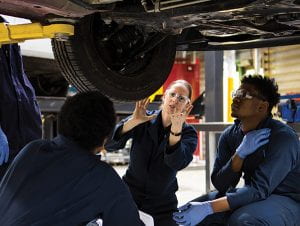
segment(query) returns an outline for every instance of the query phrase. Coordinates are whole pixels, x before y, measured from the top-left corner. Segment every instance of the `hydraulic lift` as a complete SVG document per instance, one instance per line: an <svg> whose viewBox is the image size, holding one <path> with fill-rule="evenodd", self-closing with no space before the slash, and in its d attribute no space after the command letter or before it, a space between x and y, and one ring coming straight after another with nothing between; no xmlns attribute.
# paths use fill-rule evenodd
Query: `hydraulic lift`
<svg viewBox="0 0 300 226"><path fill-rule="evenodd" d="M69 36L74 35L74 26L70 24L60 24L42 25L39 23L20 24L16 25L12 25L5 23L0 23L0 45L5 44L10 44L14 43L23 42L30 39L34 39L53 38L61 40L66 40Z"/></svg>
<svg viewBox="0 0 300 226"><path fill-rule="evenodd" d="M74 25L68 24L59 24L43 25L39 23L32 23L12 25L5 22L0 23L0 45L17 43L26 41L27 40L37 39L52 38L58 39L63 41L68 39L68 37L74 35ZM43 138L51 138L56 134L54 129L52 129L56 127L56 114L59 108L58 109L56 102L59 106L64 102L64 98L60 99L55 98L55 99L51 101L52 97L45 98L40 101L42 105L41 109L43 116Z"/></svg>

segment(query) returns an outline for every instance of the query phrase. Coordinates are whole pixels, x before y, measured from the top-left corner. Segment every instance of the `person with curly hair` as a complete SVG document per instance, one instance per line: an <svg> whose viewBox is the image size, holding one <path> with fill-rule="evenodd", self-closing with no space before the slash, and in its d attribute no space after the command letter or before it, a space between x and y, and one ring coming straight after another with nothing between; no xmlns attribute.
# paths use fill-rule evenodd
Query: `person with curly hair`
<svg viewBox="0 0 300 226"><path fill-rule="evenodd" d="M139 209L151 215L154 219L155 226L167 226L176 225L172 218L172 214L177 208L177 198L175 193L178 189L176 175L178 171L185 168L193 160L193 153L196 148L198 139L196 130L190 125L185 122L193 106L191 105L190 100L192 93L191 85L186 80L176 80L170 84L164 93L160 110L151 111L147 111L147 107L149 103L149 98L136 102L135 109L132 115L118 123L111 140L106 147L108 151L120 149L124 147L128 139L132 138L132 144L130 152L130 161L129 166L123 179L128 186Z"/></svg>
<svg viewBox="0 0 300 226"><path fill-rule="evenodd" d="M217 153L211 177L212 183L217 190L192 201L179 208L179 211L174 213L173 218L179 225L224 225L237 226L250 225L261 226L265 225L288 226L300 225L300 150L299 137L291 127L277 120L273 119L271 111L279 101L278 87L274 80L260 76L249 76L243 78L239 89L233 93L232 116L236 118L235 122L221 134L217 149ZM236 187L243 175L244 181L244 186Z"/></svg>
<svg viewBox="0 0 300 226"><path fill-rule="evenodd" d="M24 147L12 163L0 184L0 225L7 226L30 225L54 225L58 226L75 225L84 225L96 218L101 218L104 226L122 226L126 225L135 226L145 225L140 221L137 208L127 187L111 166L102 161L96 155L103 147L104 142L114 128L116 118L113 103L98 91L80 93L67 99L60 112L59 117L58 136L50 140L39 140L33 141Z"/></svg>

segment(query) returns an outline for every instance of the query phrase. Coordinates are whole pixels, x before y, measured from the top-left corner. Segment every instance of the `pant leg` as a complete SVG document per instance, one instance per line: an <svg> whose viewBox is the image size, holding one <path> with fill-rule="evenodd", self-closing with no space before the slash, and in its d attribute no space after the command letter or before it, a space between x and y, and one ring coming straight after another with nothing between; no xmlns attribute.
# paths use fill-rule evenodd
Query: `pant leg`
<svg viewBox="0 0 300 226"><path fill-rule="evenodd" d="M230 211L226 211L228 212L215 213L208 216L200 223L196 226L223 226L227 225L227 222L229 217L231 213ZM216 191L214 191L209 193L192 200L192 202L201 202L213 200L221 197L219 193Z"/></svg>
<svg viewBox="0 0 300 226"><path fill-rule="evenodd" d="M154 221L154 226L178 226L174 220L173 219L173 213L177 211L177 198L174 203L174 199L170 199L170 201L168 201L164 200L163 204L154 201L157 201L155 200L151 200L151 202L144 202L141 209L140 207L139 207L141 211L142 211L152 216Z"/></svg>
<svg viewBox="0 0 300 226"><path fill-rule="evenodd" d="M230 217L229 222L229 226L251 226L249 225L258 226L300 226L300 203L295 201L288 197L276 195L272 195L265 200L249 204L234 211Z"/></svg>
<svg viewBox="0 0 300 226"><path fill-rule="evenodd" d="M171 213L172 212L158 215L152 215L152 216L154 220L154 226L178 226L175 221L174 221L172 217L173 212Z"/></svg>
<svg viewBox="0 0 300 226"><path fill-rule="evenodd" d="M0 166L0 181L1 181L9 165L9 163L4 163L4 164Z"/></svg>
<svg viewBox="0 0 300 226"><path fill-rule="evenodd" d="M16 156L18 154L13 153L15 154L10 154L8 162L3 164L3 165L0 166L0 181L1 181L7 170L9 166L12 162Z"/></svg>

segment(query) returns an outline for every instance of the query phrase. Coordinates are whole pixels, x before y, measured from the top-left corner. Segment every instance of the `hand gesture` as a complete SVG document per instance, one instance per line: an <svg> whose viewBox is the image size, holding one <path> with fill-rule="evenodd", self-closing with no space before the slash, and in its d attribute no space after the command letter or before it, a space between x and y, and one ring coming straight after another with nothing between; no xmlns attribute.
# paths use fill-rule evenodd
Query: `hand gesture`
<svg viewBox="0 0 300 226"><path fill-rule="evenodd" d="M210 202L190 202L185 205L177 209L180 211L178 212L173 213L173 219L177 224L185 226L192 226L196 225L202 221L205 217L213 213L213 210L211 205Z"/></svg>
<svg viewBox="0 0 300 226"><path fill-rule="evenodd" d="M0 165L2 165L5 161L5 163L8 162L9 152L9 148L7 138L5 134L4 133L0 127Z"/></svg>
<svg viewBox="0 0 300 226"><path fill-rule="evenodd" d="M253 153L260 147L265 144L269 142L269 138L271 130L268 128L263 128L265 129L256 130L249 132L245 135L243 139L241 144L239 146L236 151L237 155L241 158L244 159L249 155Z"/></svg>
<svg viewBox="0 0 300 226"><path fill-rule="evenodd" d="M188 103L183 111L179 111L176 107L173 113L171 113L170 118L172 126L172 128L171 130L176 133L181 131L182 130L182 126L193 107L193 105L189 104Z"/></svg>
<svg viewBox="0 0 300 226"><path fill-rule="evenodd" d="M143 123L152 119L156 117L156 115L152 115L148 116L146 113L147 107L150 101L149 98L146 98L142 100L136 102L135 108L132 117L132 119L139 123L137 124Z"/></svg>

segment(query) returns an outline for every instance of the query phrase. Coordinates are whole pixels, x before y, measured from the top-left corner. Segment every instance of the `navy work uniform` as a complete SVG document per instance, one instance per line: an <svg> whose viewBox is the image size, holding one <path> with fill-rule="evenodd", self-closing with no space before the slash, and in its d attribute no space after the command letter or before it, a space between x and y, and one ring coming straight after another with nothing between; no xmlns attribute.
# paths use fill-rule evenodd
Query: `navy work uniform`
<svg viewBox="0 0 300 226"><path fill-rule="evenodd" d="M231 167L231 158L242 141L244 136L240 126L240 121L236 120L234 124L222 133L218 146L217 155L213 171L211 176L212 182L218 192L213 192L204 197L200 197L194 201L204 201L204 199L214 199L226 195L230 206L231 211L220 213L210 215L198 225L207 225L219 223L229 224L230 226L243 225L274 225L278 226L289 225L300 225L300 149L299 138L293 129L279 121L275 120L270 116L259 125L257 129L270 128L271 132L269 143L261 147L255 152L247 157L243 163L242 172L234 172ZM241 188L236 187L242 175L244 173L245 186Z"/></svg>
<svg viewBox="0 0 300 226"><path fill-rule="evenodd" d="M170 127L164 128L162 122L161 111L148 112L149 115L154 114L158 114L158 116L150 121L140 124L121 136L120 133L124 123L128 118L122 121L117 125L111 142L106 145L107 151L120 149L124 147L128 139L133 138L130 153L130 161L129 166L123 178L126 183L129 187L134 199L137 204L139 209L151 215L154 219L156 225L176 225L172 218L172 213L177 210L177 199L175 193L178 189L176 175L178 170L185 168L193 159L193 154L197 145L197 134L194 128L190 125L184 123L182 131L181 140L173 146L169 146L168 142L170 131Z"/></svg>
<svg viewBox="0 0 300 226"><path fill-rule="evenodd" d="M19 47L16 43L11 45L2 45L0 49L0 126L6 135L8 140L10 153L9 158L9 162L1 166L0 167L0 180L3 175L10 162L11 162L20 150L29 142L36 139L40 139L42 135L42 128L40 112L36 99L35 92L23 70L23 65Z"/></svg>
<svg viewBox="0 0 300 226"><path fill-rule="evenodd" d="M137 208L127 187L111 166L103 162L95 155L80 147L73 141L63 136L59 136L50 141L42 140L37 140L30 143L23 148L8 169L0 185L0 225L11 226L24 226L32 225L39 226L51 225L60 226L73 226L84 225L96 218L101 218L104 226L140 226L144 224L140 221Z"/></svg>

